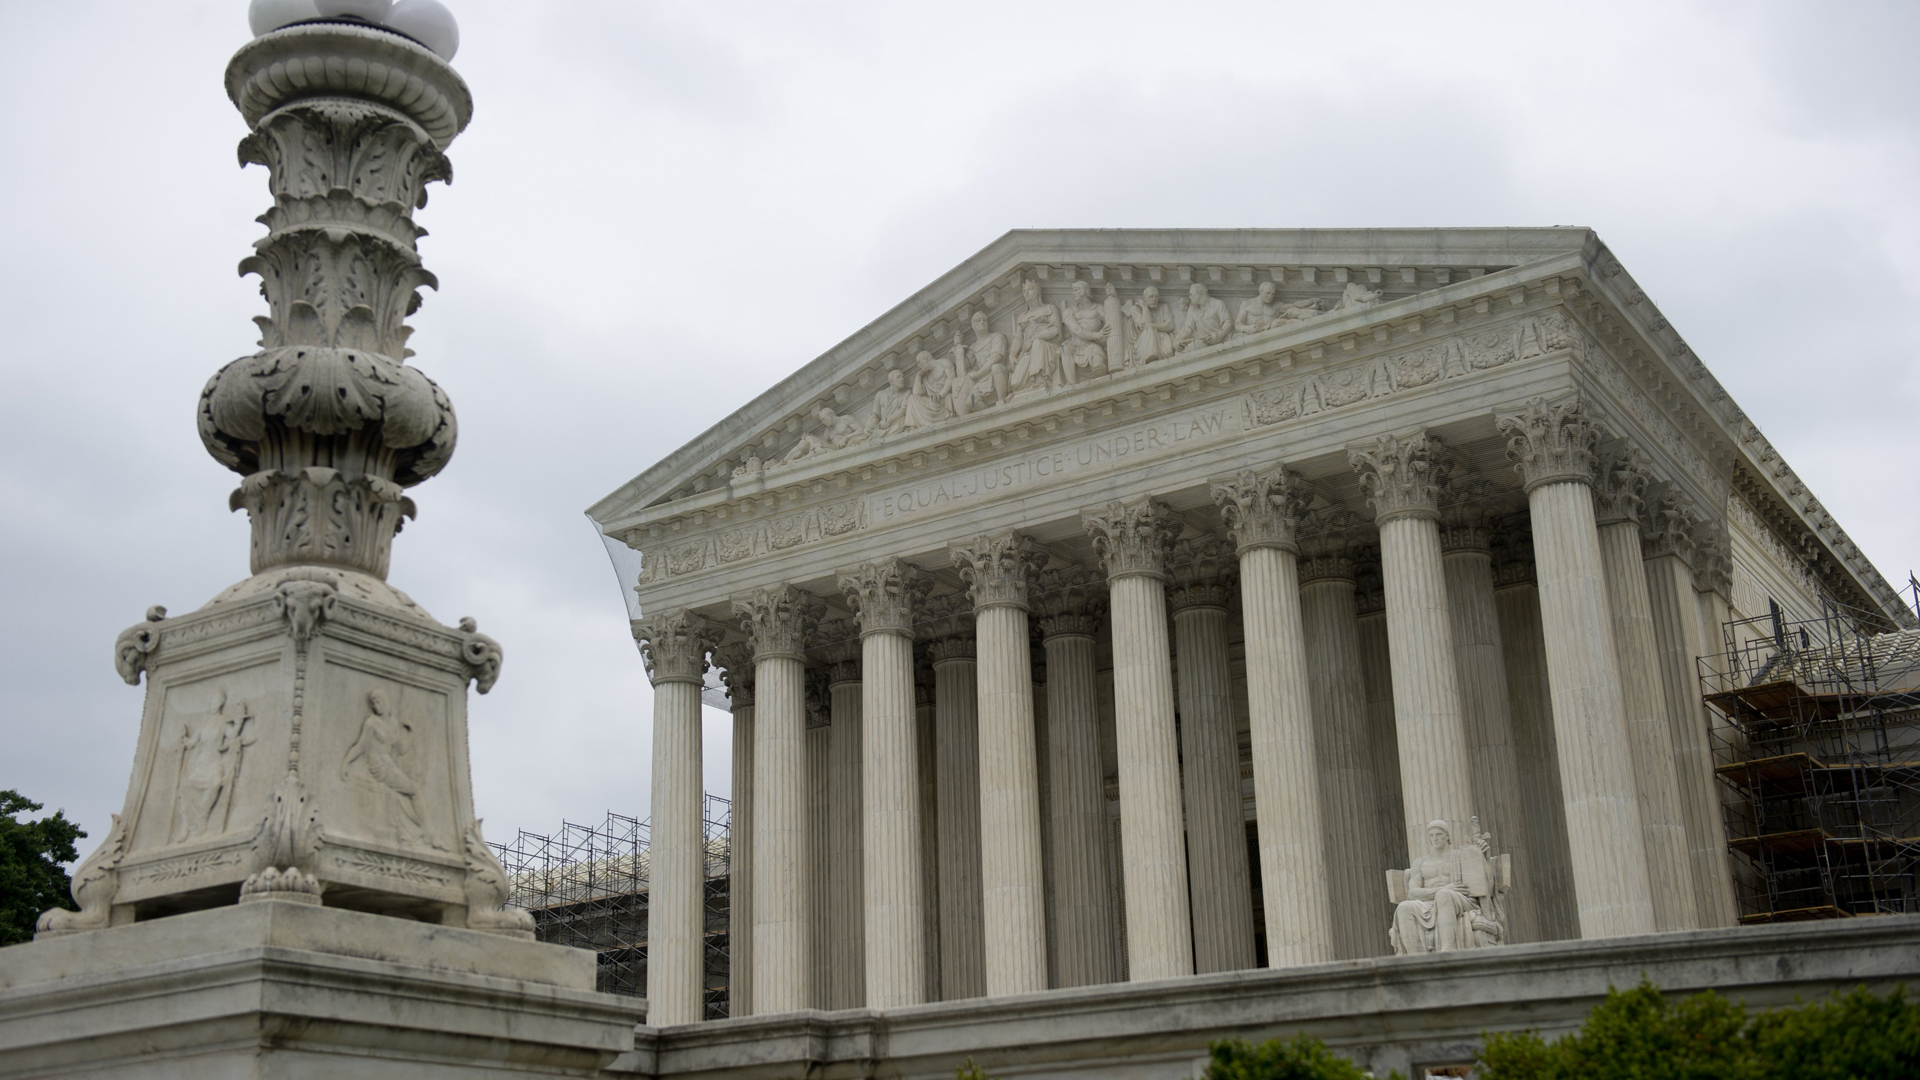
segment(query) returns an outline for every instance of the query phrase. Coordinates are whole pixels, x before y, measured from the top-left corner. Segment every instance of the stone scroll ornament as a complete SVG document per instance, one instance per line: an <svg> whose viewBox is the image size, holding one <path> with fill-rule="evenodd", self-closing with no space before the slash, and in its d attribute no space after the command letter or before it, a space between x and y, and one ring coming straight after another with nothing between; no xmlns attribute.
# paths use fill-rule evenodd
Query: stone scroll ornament
<svg viewBox="0 0 1920 1080"><path fill-rule="evenodd" d="M393 538L418 509L408 491L445 468L458 441L455 413L445 392L410 362L408 317L419 308L421 287L438 287L417 249L428 185L452 178L446 150L471 117L468 87L443 58L409 37L372 25L328 20L269 29L238 50L226 70L227 92L250 130L238 145L241 166L264 165L272 204L258 220L266 229L239 270L260 280L259 350L221 366L199 394L195 423L208 454L240 477L228 505L249 515L249 577L185 616L156 607L115 641L114 670L130 685L146 681L148 701L126 806L104 844L83 863L72 886L80 912L51 911L39 921L41 934L66 934L169 911L271 899L407 912L453 925L524 937L531 929L526 914L505 908L507 879L481 838L467 783L466 688L486 694L500 675L502 648L470 619L445 627L386 582Z"/></svg>

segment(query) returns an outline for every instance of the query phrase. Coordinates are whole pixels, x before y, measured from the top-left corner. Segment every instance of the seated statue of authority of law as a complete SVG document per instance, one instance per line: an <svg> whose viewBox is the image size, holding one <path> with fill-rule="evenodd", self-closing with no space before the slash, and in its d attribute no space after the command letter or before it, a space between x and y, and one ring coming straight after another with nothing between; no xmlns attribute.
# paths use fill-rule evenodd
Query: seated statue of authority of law
<svg viewBox="0 0 1920 1080"><path fill-rule="evenodd" d="M1430 853L1415 860L1410 870L1387 870L1388 893L1396 908L1389 935L1396 954L1422 954L1499 945L1507 933L1503 896L1511 884L1511 855L1489 856L1490 835L1480 832L1477 816L1471 822L1470 843L1456 848L1448 822L1435 819L1426 826Z"/></svg>

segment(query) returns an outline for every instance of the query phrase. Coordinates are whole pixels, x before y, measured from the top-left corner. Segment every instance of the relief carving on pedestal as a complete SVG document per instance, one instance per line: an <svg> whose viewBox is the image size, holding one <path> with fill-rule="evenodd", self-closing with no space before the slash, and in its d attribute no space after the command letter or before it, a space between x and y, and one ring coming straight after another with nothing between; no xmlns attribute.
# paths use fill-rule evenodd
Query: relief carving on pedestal
<svg viewBox="0 0 1920 1080"><path fill-rule="evenodd" d="M1386 871L1389 898L1396 908L1388 936L1397 955L1423 954L1493 946L1503 943L1507 931L1504 897L1512 882L1511 856L1490 854L1490 835L1479 831L1479 818L1471 818L1469 843L1456 847L1447 821L1434 820L1426 828L1430 853L1415 860L1411 869Z"/></svg>
<svg viewBox="0 0 1920 1080"><path fill-rule="evenodd" d="M412 722L396 714L384 690L374 689L367 694L367 710L357 737L347 751L339 770L340 780L353 782L385 805L374 817L390 832L389 839L406 846L445 848L429 834L420 803L420 767L416 734Z"/></svg>
<svg viewBox="0 0 1920 1080"><path fill-rule="evenodd" d="M251 728L256 718L246 703L238 703L232 716L227 714L227 692L218 690L218 702L211 714L183 718L175 743L179 751L176 789L168 835L169 843L181 843L225 832L230 822L233 802L246 748L255 742L258 734Z"/></svg>

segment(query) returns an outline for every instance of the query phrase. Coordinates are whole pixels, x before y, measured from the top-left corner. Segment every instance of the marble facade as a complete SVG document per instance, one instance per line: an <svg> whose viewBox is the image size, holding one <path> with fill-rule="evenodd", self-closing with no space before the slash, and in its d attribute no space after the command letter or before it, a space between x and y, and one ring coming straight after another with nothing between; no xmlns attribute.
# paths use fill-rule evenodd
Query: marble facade
<svg viewBox="0 0 1920 1080"><path fill-rule="evenodd" d="M1754 594L1809 611L1825 596L1909 622L1905 607L1589 229L1012 232L591 508L604 533L642 552L635 629L661 687L713 665L750 690L751 766L735 770L735 804L750 807L749 919L734 952L734 1015L911 1004L1385 955L1417 952L1732 926L1736 916L1691 657ZM649 992L656 1025L698 1020L697 952L655 952ZM698 744L656 737L654 821L698 820L698 792L657 778L699 775ZM698 877L672 878L656 860L656 912L694 911ZM656 690L656 729L698 729L698 698ZM823 771L809 754L817 728L832 760Z"/></svg>

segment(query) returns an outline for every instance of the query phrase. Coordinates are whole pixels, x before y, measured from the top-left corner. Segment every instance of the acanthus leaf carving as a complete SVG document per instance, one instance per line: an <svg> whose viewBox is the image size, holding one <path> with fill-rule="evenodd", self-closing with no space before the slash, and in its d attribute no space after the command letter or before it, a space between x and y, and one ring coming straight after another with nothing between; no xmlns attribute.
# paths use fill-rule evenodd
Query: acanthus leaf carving
<svg viewBox="0 0 1920 1080"><path fill-rule="evenodd" d="M1376 521L1381 524L1399 517L1439 518L1439 506L1453 482L1455 466L1447 449L1439 438L1422 432L1409 435L1382 434L1370 444L1348 449L1349 462L1359 476L1361 491L1375 511Z"/></svg>
<svg viewBox="0 0 1920 1080"><path fill-rule="evenodd" d="M732 598L732 606L748 639L756 659L775 657L804 659L808 633L819 617L817 604L805 593L790 584L754 590Z"/></svg>
<svg viewBox="0 0 1920 1080"><path fill-rule="evenodd" d="M671 609L644 616L632 621L632 634L639 646L650 679L655 686L668 682L703 683L708 655L720 639L720 632L703 617L685 609Z"/></svg>
<svg viewBox="0 0 1920 1080"><path fill-rule="evenodd" d="M1558 482L1592 483L1597 461L1596 448L1602 433L1588 417L1584 403L1576 396L1553 402L1540 397L1529 400L1520 412L1497 418L1497 429L1509 438L1507 454L1529 491L1543 484Z"/></svg>
<svg viewBox="0 0 1920 1080"><path fill-rule="evenodd" d="M1291 551L1298 551L1298 528L1315 496L1314 488L1297 472L1279 466L1266 470L1244 470L1233 478L1212 482L1210 492L1235 543L1243 551L1258 547L1274 547Z"/></svg>
<svg viewBox="0 0 1920 1080"><path fill-rule="evenodd" d="M933 583L915 567L899 558L889 558L865 564L840 573L837 584L856 610L862 634L893 633L912 637L916 610Z"/></svg>
<svg viewBox="0 0 1920 1080"><path fill-rule="evenodd" d="M949 556L966 585L975 610L996 606L1028 607L1029 580L1046 564L1047 555L1035 546L1031 538L1011 530L949 543Z"/></svg>
<svg viewBox="0 0 1920 1080"><path fill-rule="evenodd" d="M1181 530L1180 524L1170 507L1151 498L1111 502L1105 506L1081 511L1081 521L1110 580L1133 575L1164 578L1166 557Z"/></svg>

